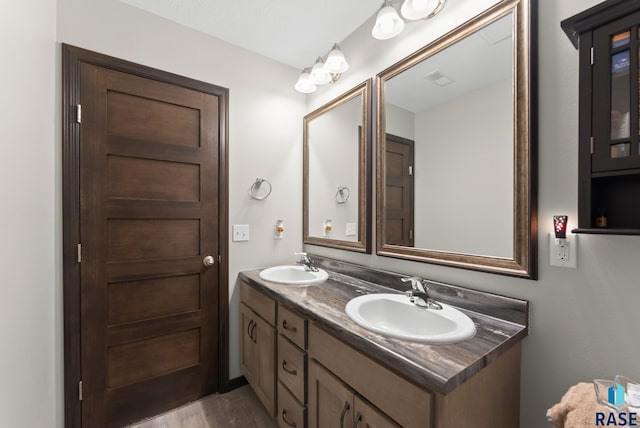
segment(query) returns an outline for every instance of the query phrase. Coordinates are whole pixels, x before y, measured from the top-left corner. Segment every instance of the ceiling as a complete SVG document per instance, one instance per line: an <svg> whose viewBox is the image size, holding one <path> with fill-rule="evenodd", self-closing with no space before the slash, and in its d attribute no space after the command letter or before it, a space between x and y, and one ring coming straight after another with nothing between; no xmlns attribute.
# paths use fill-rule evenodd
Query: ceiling
<svg viewBox="0 0 640 428"><path fill-rule="evenodd" d="M382 6L382 0L200 0L119 0L125 3L155 14L283 63L300 69L313 65L317 57L326 54L335 42L341 42L376 12Z"/></svg>
<svg viewBox="0 0 640 428"><path fill-rule="evenodd" d="M513 80L513 36L513 20L510 13L504 17L494 22L394 77L385 83L385 101L412 112L417 113L457 98L469 93L507 79ZM453 82L441 88L426 77L435 72L448 78Z"/></svg>

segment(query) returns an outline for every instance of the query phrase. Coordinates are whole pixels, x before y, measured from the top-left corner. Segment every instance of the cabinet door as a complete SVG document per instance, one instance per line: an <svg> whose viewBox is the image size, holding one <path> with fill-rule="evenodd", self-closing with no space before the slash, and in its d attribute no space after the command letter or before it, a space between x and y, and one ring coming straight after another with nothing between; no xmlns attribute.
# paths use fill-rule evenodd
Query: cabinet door
<svg viewBox="0 0 640 428"><path fill-rule="evenodd" d="M309 363L308 382L308 428L353 428L353 400L354 396L351 390L329 372L313 360Z"/></svg>
<svg viewBox="0 0 640 428"><path fill-rule="evenodd" d="M240 324L241 328L240 352L241 356L241 371L251 386L255 383L257 365L256 356L257 356L255 343L253 338L255 321L256 315L246 305L241 303L240 308L240 312L241 320Z"/></svg>
<svg viewBox="0 0 640 428"><path fill-rule="evenodd" d="M275 328L271 326L261 318L256 315L254 319L256 327L255 326L253 337L255 341L256 353L255 359L257 367L254 380L253 388L256 393L271 416L275 418L276 366L276 335Z"/></svg>
<svg viewBox="0 0 640 428"><path fill-rule="evenodd" d="M597 29L593 33L593 75L592 79L593 91L593 122L592 129L594 140L594 147L592 161L592 171L597 172L640 168L639 86L638 88L640 37L640 11Z"/></svg>
<svg viewBox="0 0 640 428"><path fill-rule="evenodd" d="M375 408L358 397L354 397L354 428L401 428L401 427Z"/></svg>
<svg viewBox="0 0 640 428"><path fill-rule="evenodd" d="M276 359L275 344L276 337L275 328L271 326L242 302L240 306L241 322L241 369L243 374L260 400L271 416L275 418L275 404L276 376L275 363Z"/></svg>

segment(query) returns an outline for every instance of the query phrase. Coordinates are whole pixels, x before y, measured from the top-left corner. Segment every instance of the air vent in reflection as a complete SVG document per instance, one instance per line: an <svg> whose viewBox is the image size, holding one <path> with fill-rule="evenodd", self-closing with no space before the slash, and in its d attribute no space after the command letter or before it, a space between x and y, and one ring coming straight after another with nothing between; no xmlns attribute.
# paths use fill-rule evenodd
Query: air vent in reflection
<svg viewBox="0 0 640 428"><path fill-rule="evenodd" d="M454 80L444 75L438 71L437 70L426 74L425 79L430 81L435 84L442 87L446 86L452 83L454 83Z"/></svg>

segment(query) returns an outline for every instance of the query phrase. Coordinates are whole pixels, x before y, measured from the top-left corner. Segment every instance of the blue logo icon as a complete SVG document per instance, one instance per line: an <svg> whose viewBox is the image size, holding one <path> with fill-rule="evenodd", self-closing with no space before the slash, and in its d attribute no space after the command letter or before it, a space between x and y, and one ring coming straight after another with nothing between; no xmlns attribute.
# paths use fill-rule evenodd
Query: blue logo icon
<svg viewBox="0 0 640 428"><path fill-rule="evenodd" d="M620 384L616 383L615 385L608 388L608 402L619 408L624 403L625 397L625 392L624 387Z"/></svg>

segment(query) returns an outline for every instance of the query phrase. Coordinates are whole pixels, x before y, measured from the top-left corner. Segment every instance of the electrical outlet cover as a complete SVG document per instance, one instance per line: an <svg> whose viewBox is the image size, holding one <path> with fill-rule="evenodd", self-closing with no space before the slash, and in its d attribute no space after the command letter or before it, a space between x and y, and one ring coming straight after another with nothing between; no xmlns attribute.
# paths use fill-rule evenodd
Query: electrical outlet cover
<svg viewBox="0 0 640 428"><path fill-rule="evenodd" d="M577 268L578 246L578 235L568 233L567 236L566 245L566 249L559 248L556 244L556 239L554 234L548 234L549 240L549 256L550 266Z"/></svg>

